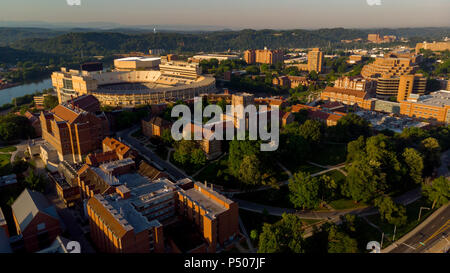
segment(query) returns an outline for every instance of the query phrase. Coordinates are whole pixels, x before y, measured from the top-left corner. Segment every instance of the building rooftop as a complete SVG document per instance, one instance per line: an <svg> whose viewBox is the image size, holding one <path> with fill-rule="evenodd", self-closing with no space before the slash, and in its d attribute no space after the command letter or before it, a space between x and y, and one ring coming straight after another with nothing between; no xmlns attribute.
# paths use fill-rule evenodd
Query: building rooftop
<svg viewBox="0 0 450 273"><path fill-rule="evenodd" d="M50 204L43 194L38 192L32 191L26 188L20 195L12 205L12 210L17 221L20 227L21 231L24 231L28 225L39 212L44 213L59 220L59 217L54 206Z"/></svg>
<svg viewBox="0 0 450 273"><path fill-rule="evenodd" d="M207 217L211 218L215 218L219 214L223 213L228 209L216 201L207 196L211 195L227 204L234 203L232 201L212 190L205 185L201 183L195 182L195 184L199 189L195 187L185 191L182 191L190 200L197 203L200 207L208 212ZM203 193L206 192L207 194Z"/></svg>
<svg viewBox="0 0 450 273"><path fill-rule="evenodd" d="M353 96L361 98L363 98L365 97L367 93L363 91L361 91L350 89L344 89L327 86L324 91L325 92L330 92L337 93L345 95Z"/></svg>
<svg viewBox="0 0 450 273"><path fill-rule="evenodd" d="M149 61L154 61L161 60L161 58L159 57L128 57L124 58L117 59L114 61L140 61L144 62Z"/></svg>
<svg viewBox="0 0 450 273"><path fill-rule="evenodd" d="M102 170L109 173L114 171L115 169L126 166L130 165L135 164L134 160L130 158L123 158L125 159L113 161L106 163L101 164L100 167Z"/></svg>
<svg viewBox="0 0 450 273"><path fill-rule="evenodd" d="M119 176L118 179L124 184L118 189L124 192L130 192L130 198L122 198L117 194L112 194L104 197L100 195L96 195L95 197L103 206L114 217L116 224L121 226L120 230L125 231L133 229L137 233L150 228L161 226L160 222L156 220L150 220L137 210L137 208L142 208L146 206L150 206L159 200L163 200L173 198L176 188L173 183L166 179L159 179L156 181L152 182L147 178L136 173Z"/></svg>
<svg viewBox="0 0 450 273"><path fill-rule="evenodd" d="M439 91L433 92L428 95L425 95L421 96L417 99L417 103L426 105L442 107L450 105L450 91L440 90L442 91Z"/></svg>
<svg viewBox="0 0 450 273"><path fill-rule="evenodd" d="M102 144L113 150L118 154L123 155L129 151L130 149L130 147L119 141L113 138L106 137L103 141Z"/></svg>

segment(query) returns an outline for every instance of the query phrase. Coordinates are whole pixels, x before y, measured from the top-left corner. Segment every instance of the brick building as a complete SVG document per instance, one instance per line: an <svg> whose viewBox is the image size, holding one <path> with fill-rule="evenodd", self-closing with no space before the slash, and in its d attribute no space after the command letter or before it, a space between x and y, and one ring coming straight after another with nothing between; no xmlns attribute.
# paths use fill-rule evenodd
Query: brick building
<svg viewBox="0 0 450 273"><path fill-rule="evenodd" d="M415 51L416 49L416 53L419 53L421 49L429 50L434 51L441 51L450 50L450 41L438 42L435 41L431 43L423 42L425 43L417 43L416 46Z"/></svg>
<svg viewBox="0 0 450 273"><path fill-rule="evenodd" d="M202 184L190 181L180 181L176 183L158 176L155 171L148 168L149 164L141 165L139 171L113 176L117 184L110 187L108 191L92 195L87 203L87 211L90 223L92 240L102 252L115 253L128 253L173 252L177 253L212 252L225 248L239 235L238 212L238 204L228 199ZM195 243L190 242L195 237ZM179 229L187 226L191 228Z"/></svg>
<svg viewBox="0 0 450 273"><path fill-rule="evenodd" d="M282 50L269 50L266 48L263 50L246 50L244 53L244 60L245 60L247 64L253 64L257 63L264 64L268 64L272 65L278 63L282 63L284 59L284 54Z"/></svg>
<svg viewBox="0 0 450 273"><path fill-rule="evenodd" d="M308 52L308 70L309 72L314 71L318 72L316 73L321 73L322 71L323 59L324 55L322 51L321 52L319 48L313 48L312 50Z"/></svg>
<svg viewBox="0 0 450 273"><path fill-rule="evenodd" d="M324 91L321 92L321 100L335 102L340 102L346 105L355 105L366 110L373 110L374 106L374 102L370 97L369 93L359 90L347 89L332 87L327 86Z"/></svg>
<svg viewBox="0 0 450 273"><path fill-rule="evenodd" d="M400 114L406 115L412 117L422 118L441 122L450 123L450 91L441 90L441 91L434 92L427 95L418 96L416 95L411 96L406 100L400 102Z"/></svg>
<svg viewBox="0 0 450 273"><path fill-rule="evenodd" d="M27 189L26 188L11 206L14 220L18 234L23 237L24 245L27 252L35 252L49 246L61 232L60 219L54 206L49 203L43 194Z"/></svg>
<svg viewBox="0 0 450 273"><path fill-rule="evenodd" d="M154 117L150 119L143 119L141 122L142 128L142 132L145 136L149 137L158 136L156 137L161 137L163 131L171 128L171 124L170 122L165 120L160 117Z"/></svg>
<svg viewBox="0 0 450 273"><path fill-rule="evenodd" d="M348 89L366 92L370 93L374 93L376 90L376 84L377 82L375 80L365 79L361 77L357 76L353 77L345 76L346 77L341 77L337 79L334 83L334 87L337 88L344 89Z"/></svg>
<svg viewBox="0 0 450 273"><path fill-rule="evenodd" d="M84 104L84 102L89 102L96 98L89 96L83 96L83 98L78 98L77 103L66 102L57 106L49 112L41 112L40 119L42 130L42 136L51 146L57 150L58 156L60 161L66 160L70 162L81 162L83 158L90 152L101 148L101 142L106 135L109 134L109 128L107 120L103 116L99 116L80 107L86 107L89 111L97 107L89 103Z"/></svg>

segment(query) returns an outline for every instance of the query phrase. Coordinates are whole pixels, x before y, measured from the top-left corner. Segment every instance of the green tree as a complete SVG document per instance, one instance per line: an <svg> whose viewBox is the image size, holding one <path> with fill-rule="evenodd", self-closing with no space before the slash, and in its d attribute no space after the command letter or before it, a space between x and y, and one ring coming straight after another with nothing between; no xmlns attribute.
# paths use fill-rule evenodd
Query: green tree
<svg viewBox="0 0 450 273"><path fill-rule="evenodd" d="M423 140L420 145L420 149L419 149L424 156L424 171L425 175L431 175L434 169L440 166L440 156L441 148L437 139L433 138L434 137L430 137Z"/></svg>
<svg viewBox="0 0 450 273"><path fill-rule="evenodd" d="M436 206L440 207L448 202L450 198L450 180L444 177L444 176L440 176L442 177L437 178L430 184L423 185L422 188L423 193L429 200L433 202L432 209Z"/></svg>
<svg viewBox="0 0 450 273"><path fill-rule="evenodd" d="M39 174L36 174L32 171L31 171L28 176L26 176L24 181L26 185L26 187L34 191L44 192L46 183L45 179Z"/></svg>
<svg viewBox="0 0 450 273"><path fill-rule="evenodd" d="M366 137L370 136L371 132L371 128L369 122L355 114L351 113L341 118L337 123L337 125L329 128L329 132L336 141L349 141L354 140L361 136L365 136Z"/></svg>
<svg viewBox="0 0 450 273"><path fill-rule="evenodd" d="M187 166L191 161L191 155L196 148L196 146L195 141L182 139L182 140L176 143L175 145L174 160L178 163L184 166Z"/></svg>
<svg viewBox="0 0 450 273"><path fill-rule="evenodd" d="M322 175L319 180L320 185L319 190L322 201L330 200L336 196L337 194L338 185L334 179L327 175Z"/></svg>
<svg viewBox="0 0 450 273"><path fill-rule="evenodd" d="M240 178L243 182L247 184L256 185L260 183L261 181L261 173L259 168L260 164L260 160L258 159L256 155L252 154L253 155L248 155L244 156L244 157L241 164L239 172L240 174Z"/></svg>
<svg viewBox="0 0 450 273"><path fill-rule="evenodd" d="M320 203L319 181L316 177L311 177L309 173L299 172L295 173L293 177L289 179L289 198L291 202L296 208L309 209L313 209L318 207Z"/></svg>
<svg viewBox="0 0 450 273"><path fill-rule="evenodd" d="M306 120L299 128L299 132L300 136L301 136L310 143L313 144L317 144L320 142L321 138L321 130L322 124L318 121L310 120Z"/></svg>
<svg viewBox="0 0 450 273"><path fill-rule="evenodd" d="M252 75L256 75L260 74L260 70L259 67L251 65L252 66L248 66L246 69L247 73Z"/></svg>
<svg viewBox="0 0 450 273"><path fill-rule="evenodd" d="M409 180L416 184L420 184L422 181L423 170L424 166L423 159L420 153L416 150L412 148L406 148L403 153L402 155L405 163L407 167L407 177L409 177Z"/></svg>
<svg viewBox="0 0 450 273"><path fill-rule="evenodd" d="M59 103L58 101L58 97L56 96L50 95L46 95L44 99L44 107L47 109L52 109L56 107Z"/></svg>
<svg viewBox="0 0 450 273"><path fill-rule="evenodd" d="M350 163L354 161L359 160L365 157L366 156L365 149L366 142L364 136L360 136L359 138L355 140L348 143L347 148L347 162Z"/></svg>
<svg viewBox="0 0 450 273"><path fill-rule="evenodd" d="M389 223L397 226L401 226L407 223L406 209L404 206L395 204L391 197L386 196L382 196L376 199L375 199L374 203L375 207L377 207L380 213L382 219L387 221Z"/></svg>
<svg viewBox="0 0 450 273"><path fill-rule="evenodd" d="M192 151L190 162L196 169L198 169L206 165L207 159L207 158L203 150L198 148Z"/></svg>
<svg viewBox="0 0 450 273"><path fill-rule="evenodd" d="M259 237L258 230L254 229L252 230L251 230L250 234L250 238L254 241L256 241L258 238Z"/></svg>
<svg viewBox="0 0 450 273"><path fill-rule="evenodd" d="M357 241L345 233L339 230L339 227L334 224L328 228L328 253L358 253L358 245Z"/></svg>
<svg viewBox="0 0 450 273"><path fill-rule="evenodd" d="M170 129L163 129L161 133L161 139L163 140L164 144L168 146L172 146L174 142L174 139L172 138L171 131Z"/></svg>
<svg viewBox="0 0 450 273"><path fill-rule="evenodd" d="M318 79L318 74L317 72L313 70L313 71L310 72L308 76L309 79L313 81L317 81Z"/></svg>
<svg viewBox="0 0 450 273"><path fill-rule="evenodd" d="M302 223L300 219L295 215L291 214L283 214L282 219L278 222L274 224L270 224L264 223L261 233L259 237L259 242L258 253L304 253L304 244Z"/></svg>
<svg viewBox="0 0 450 273"><path fill-rule="evenodd" d="M346 181L342 188L342 193L343 195L353 199L355 201L361 201L365 202L371 200L384 190L385 186L385 175L379 171L379 167L376 162L370 162L368 158L363 158L353 162L348 168L348 173Z"/></svg>

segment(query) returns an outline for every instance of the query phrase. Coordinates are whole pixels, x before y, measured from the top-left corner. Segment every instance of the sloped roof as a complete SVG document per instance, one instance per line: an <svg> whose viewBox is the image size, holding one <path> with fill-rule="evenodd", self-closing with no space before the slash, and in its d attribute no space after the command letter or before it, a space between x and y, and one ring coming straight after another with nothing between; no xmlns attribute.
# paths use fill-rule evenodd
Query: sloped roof
<svg viewBox="0 0 450 273"><path fill-rule="evenodd" d="M160 171L159 170L143 161L139 166L138 172L140 175L145 176L151 179L151 180L155 180L162 177L167 177L168 175Z"/></svg>
<svg viewBox="0 0 450 273"><path fill-rule="evenodd" d="M154 117L149 120L145 122L147 122L154 125L164 128L170 127L171 123L161 118L162 117Z"/></svg>
<svg viewBox="0 0 450 273"><path fill-rule="evenodd" d="M66 121L70 123L74 123L79 118L80 114L68 108L63 105L59 105L50 111L61 120L57 120L59 121Z"/></svg>
<svg viewBox="0 0 450 273"><path fill-rule="evenodd" d="M99 106L99 102L95 96L91 95L84 95L73 99L72 103L76 106L86 111L88 111L91 107L95 106Z"/></svg>
<svg viewBox="0 0 450 273"><path fill-rule="evenodd" d="M115 151L107 151L109 152L97 153L91 154L93 153L91 153L87 155L86 160L86 164L96 166L104 162L116 160L118 160L118 157Z"/></svg>
<svg viewBox="0 0 450 273"><path fill-rule="evenodd" d="M109 147L109 148L113 150L118 154L123 155L127 153L130 149L130 147L119 141L113 138L106 137L103 141L103 145L105 145Z"/></svg>
<svg viewBox="0 0 450 273"><path fill-rule="evenodd" d="M50 204L43 194L38 192L32 191L26 188L12 205L12 210L19 224L21 231L25 230L28 225L39 212L44 213L59 220L59 217L54 206Z"/></svg>

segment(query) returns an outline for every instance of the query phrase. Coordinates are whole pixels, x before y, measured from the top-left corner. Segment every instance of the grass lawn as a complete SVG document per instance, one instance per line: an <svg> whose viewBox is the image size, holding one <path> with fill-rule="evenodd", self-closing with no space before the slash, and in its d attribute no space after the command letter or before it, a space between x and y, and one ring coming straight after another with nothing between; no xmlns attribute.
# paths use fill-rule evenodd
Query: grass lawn
<svg viewBox="0 0 450 273"><path fill-rule="evenodd" d="M287 168L293 174L294 174L301 171L302 172L307 172L311 174L312 174L325 170L325 169L306 163L300 165L295 163L296 162L282 162L281 164Z"/></svg>
<svg viewBox="0 0 450 273"><path fill-rule="evenodd" d="M10 163L11 155L9 154L0 154L0 167L4 167L6 165Z"/></svg>
<svg viewBox="0 0 450 273"><path fill-rule="evenodd" d="M346 158L347 150L347 145L343 144L322 144L318 150L313 152L312 154L309 160L309 161L322 165L336 165L345 162Z"/></svg>
<svg viewBox="0 0 450 273"><path fill-rule="evenodd" d="M339 185L345 182L346 178L346 176L341 172L337 170L335 170L325 173L326 175L330 177Z"/></svg>
<svg viewBox="0 0 450 273"><path fill-rule="evenodd" d="M422 198L406 206L407 222L404 226L397 227L395 238L397 240L412 230L423 221L436 210L422 210L420 222L418 220L418 216L420 207L427 207L431 208L431 203L424 198ZM371 215L366 218L379 227L385 234L384 238L383 247L386 247L392 243L393 236L394 232L394 225L388 223L384 221L382 221L379 214L375 215Z"/></svg>
<svg viewBox="0 0 450 273"><path fill-rule="evenodd" d="M339 200L334 200L328 203L330 206L337 210L353 209L356 208L367 207L368 205L362 202L358 203L355 204L353 200L345 199L337 199Z"/></svg>
<svg viewBox="0 0 450 273"><path fill-rule="evenodd" d="M243 185L239 181L239 180L235 178L229 173L228 168L228 154L218 161L212 162L197 175L194 178L197 180L202 182L207 181L207 182L223 186L229 188L238 188ZM171 156L172 158L173 152Z"/></svg>
<svg viewBox="0 0 450 273"><path fill-rule="evenodd" d="M10 163L11 155L9 154L0 154L0 176L7 175L11 173L12 171L12 167Z"/></svg>
<svg viewBox="0 0 450 273"><path fill-rule="evenodd" d="M8 153L16 151L18 149L14 146L7 146L9 147L4 147L0 148L0 152L3 153Z"/></svg>
<svg viewBox="0 0 450 273"><path fill-rule="evenodd" d="M186 174L191 175L195 173L199 170L202 168L189 167L185 167L180 164L179 163L175 161L174 157L174 153L176 152L172 152L170 155L169 161L174 165L185 172ZM167 157L168 151L166 148L167 153L165 153L165 157L163 159L165 160ZM209 182L208 179L207 182ZM206 164L208 164L207 162ZM202 182L204 182L203 180ZM156 153L156 150L155 151Z"/></svg>
<svg viewBox="0 0 450 273"><path fill-rule="evenodd" d="M255 229L258 230L258 233L261 232L263 224L266 223L272 224L277 222L282 219L279 216L267 215L260 213L253 212L240 209L239 211L239 215L242 221L249 236L250 236L250 232Z"/></svg>

